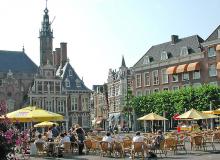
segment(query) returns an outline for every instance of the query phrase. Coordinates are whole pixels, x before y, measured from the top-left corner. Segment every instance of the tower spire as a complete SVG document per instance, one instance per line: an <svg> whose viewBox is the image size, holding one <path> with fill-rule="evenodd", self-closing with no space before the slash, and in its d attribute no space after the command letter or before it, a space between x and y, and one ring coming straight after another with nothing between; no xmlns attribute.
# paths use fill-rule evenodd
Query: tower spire
<svg viewBox="0 0 220 160"><path fill-rule="evenodd" d="M122 56L122 62L121 67L126 67L125 60L124 61L124 56Z"/></svg>
<svg viewBox="0 0 220 160"><path fill-rule="evenodd" d="M40 65L46 65L48 61L52 64L52 60L53 60L52 56L53 46L53 31L51 29L51 24L49 20L49 16L48 14L49 10L47 8L47 0L46 1L46 9L45 7L44 12L42 24L39 35L40 41Z"/></svg>

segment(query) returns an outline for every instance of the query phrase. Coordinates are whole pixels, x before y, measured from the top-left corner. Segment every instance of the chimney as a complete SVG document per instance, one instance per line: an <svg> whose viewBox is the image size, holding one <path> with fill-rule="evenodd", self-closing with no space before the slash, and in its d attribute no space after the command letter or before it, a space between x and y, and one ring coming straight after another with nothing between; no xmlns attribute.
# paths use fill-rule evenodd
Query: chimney
<svg viewBox="0 0 220 160"><path fill-rule="evenodd" d="M171 44L176 44L177 43L179 39L178 40L178 35L171 35Z"/></svg>
<svg viewBox="0 0 220 160"><path fill-rule="evenodd" d="M61 55L61 62L63 66L67 61L67 43L63 42L60 43Z"/></svg>
<svg viewBox="0 0 220 160"><path fill-rule="evenodd" d="M60 64L61 62L61 49L60 48L56 48L54 52L53 51L54 55L53 53L54 57L54 64L57 68Z"/></svg>

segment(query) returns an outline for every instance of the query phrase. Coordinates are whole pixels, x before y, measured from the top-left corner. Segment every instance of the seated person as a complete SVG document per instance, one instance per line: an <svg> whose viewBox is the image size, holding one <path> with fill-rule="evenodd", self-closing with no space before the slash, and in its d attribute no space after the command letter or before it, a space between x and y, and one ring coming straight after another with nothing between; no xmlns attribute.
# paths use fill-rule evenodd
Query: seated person
<svg viewBox="0 0 220 160"><path fill-rule="evenodd" d="M111 133L109 132L107 132L106 136L103 137L102 141L109 142L110 143L114 142L114 140L111 136Z"/></svg>
<svg viewBox="0 0 220 160"><path fill-rule="evenodd" d="M39 134L37 139L36 139L34 143L35 143L35 144L39 142L39 143L43 143L45 145L46 144L45 140L42 139L42 135L40 134Z"/></svg>
<svg viewBox="0 0 220 160"><path fill-rule="evenodd" d="M107 142L111 143L110 144L109 143L108 146L110 149L111 145L109 145L111 144L115 141L114 140L111 136L111 133L109 132L107 132L106 136L103 137L102 141Z"/></svg>
<svg viewBox="0 0 220 160"><path fill-rule="evenodd" d="M140 134L139 130L137 133L136 131L136 136L133 137L132 141L135 142L144 142L144 137L140 135Z"/></svg>
<svg viewBox="0 0 220 160"><path fill-rule="evenodd" d="M61 137L60 143L61 147L64 147L64 142L71 142L70 139L70 138L67 134L66 132L60 135Z"/></svg>
<svg viewBox="0 0 220 160"><path fill-rule="evenodd" d="M158 149L160 147L160 143L165 139L163 135L161 130L158 130L157 135L153 141L152 145L148 147L150 147L152 149Z"/></svg>
<svg viewBox="0 0 220 160"><path fill-rule="evenodd" d="M34 142L34 143L37 148L39 147L35 144L39 143L42 143L43 145L44 150L47 146L45 140L42 139L42 135L40 134L39 133L38 137ZM40 145L41 144L39 144L39 145Z"/></svg>
<svg viewBox="0 0 220 160"><path fill-rule="evenodd" d="M144 144L144 137L142 136L141 135L139 131L137 131L135 136L133 137L132 142L143 142ZM131 153L131 155L134 149L134 144L132 144L132 148ZM142 149L144 149L144 145L142 145ZM132 156L131 156L128 158L132 158Z"/></svg>

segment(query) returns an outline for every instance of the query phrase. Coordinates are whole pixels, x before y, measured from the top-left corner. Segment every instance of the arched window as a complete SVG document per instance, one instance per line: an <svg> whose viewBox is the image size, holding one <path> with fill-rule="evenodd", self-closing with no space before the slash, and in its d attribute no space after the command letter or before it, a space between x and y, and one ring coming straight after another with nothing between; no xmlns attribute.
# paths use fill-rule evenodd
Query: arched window
<svg viewBox="0 0 220 160"><path fill-rule="evenodd" d="M184 46L186 47L182 47L181 49L180 56L185 56L189 54L188 49L188 47Z"/></svg>
<svg viewBox="0 0 220 160"><path fill-rule="evenodd" d="M166 51L163 51L161 54L161 60L167 60L168 59L168 55Z"/></svg>

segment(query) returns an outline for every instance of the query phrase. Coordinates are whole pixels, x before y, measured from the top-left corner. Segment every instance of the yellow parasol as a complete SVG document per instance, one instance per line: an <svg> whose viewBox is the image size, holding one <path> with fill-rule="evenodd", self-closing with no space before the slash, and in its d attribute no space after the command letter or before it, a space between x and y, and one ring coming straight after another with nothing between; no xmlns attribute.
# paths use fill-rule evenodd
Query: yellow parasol
<svg viewBox="0 0 220 160"><path fill-rule="evenodd" d="M149 113L151 114L148 114L144 116L137 119L138 120L167 120L167 119L161 116L154 113Z"/></svg>
<svg viewBox="0 0 220 160"><path fill-rule="evenodd" d="M152 133L153 131L153 124L154 120L158 120L162 121L169 120L161 116L154 113L150 113L146 115L137 119L138 120L144 120L145 133L146 131L146 126L145 121L152 121Z"/></svg>
<svg viewBox="0 0 220 160"><path fill-rule="evenodd" d="M182 120L192 120L205 119L209 119L210 117L203 113L192 108L192 109L176 117Z"/></svg>
<svg viewBox="0 0 220 160"><path fill-rule="evenodd" d="M58 123L47 121L45 121L34 125L34 127L48 127L53 126L54 123L57 127L59 124Z"/></svg>
<svg viewBox="0 0 220 160"><path fill-rule="evenodd" d="M34 122L51 121L58 121L63 120L63 116L59 114L44 110L35 106L29 106L24 108L23 108L13 112L6 114L6 117L13 121L14 122L18 121L21 122ZM4 116L0 117L3 118L4 118Z"/></svg>
<svg viewBox="0 0 220 160"><path fill-rule="evenodd" d="M206 115L208 118L207 119L215 118L219 118L219 116L212 114L206 114Z"/></svg>
<svg viewBox="0 0 220 160"><path fill-rule="evenodd" d="M220 107L219 109L208 111L202 111L203 113L208 114L220 114Z"/></svg>

